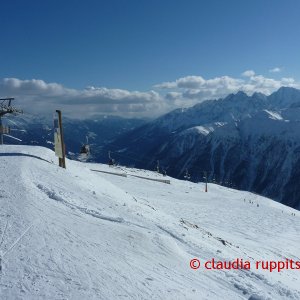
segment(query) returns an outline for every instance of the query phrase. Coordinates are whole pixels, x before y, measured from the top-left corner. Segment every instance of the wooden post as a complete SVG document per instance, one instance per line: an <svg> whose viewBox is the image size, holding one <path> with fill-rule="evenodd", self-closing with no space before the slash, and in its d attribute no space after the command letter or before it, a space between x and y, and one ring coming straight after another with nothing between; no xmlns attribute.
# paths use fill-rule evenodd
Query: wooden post
<svg viewBox="0 0 300 300"><path fill-rule="evenodd" d="M62 122L62 114L60 110L56 110L56 111L58 115L58 122L60 133L61 140L62 154L62 158L59 158L59 166L63 168L66 168L65 155L65 147L63 131Z"/></svg>
<svg viewBox="0 0 300 300"><path fill-rule="evenodd" d="M3 133L2 119L0 114L0 143L2 146L3 142L3 135L4 131Z"/></svg>

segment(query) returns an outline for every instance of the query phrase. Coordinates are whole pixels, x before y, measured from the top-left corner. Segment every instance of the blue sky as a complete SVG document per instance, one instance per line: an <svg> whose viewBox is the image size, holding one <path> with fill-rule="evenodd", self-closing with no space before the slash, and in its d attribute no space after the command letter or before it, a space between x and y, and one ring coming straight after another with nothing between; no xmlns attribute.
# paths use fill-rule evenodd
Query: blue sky
<svg viewBox="0 0 300 300"><path fill-rule="evenodd" d="M173 90L161 91L161 84L193 76L211 80L225 76L239 80L252 77L240 75L248 70L254 70L256 74L274 80L282 84L281 78L293 78L296 88L300 79L300 24L299 19L300 1L296 0L243 0L197 0L174 1L166 0L148 0L66 1L60 0L30 1L10 0L1 2L0 17L1 22L0 31L1 42L0 51L0 93L13 92L19 84L14 83L10 91L7 87L7 82L3 82L4 77L18 79L25 87L16 91L17 95L30 98L26 91L38 82L27 82L33 79L40 80L37 84L58 84L61 88L84 94L86 87L92 87L103 95L115 90L148 92L153 89L161 98L170 92L172 97L179 97L170 107L160 110L164 111L176 106L175 102L183 106L182 90L178 91L178 86L172 85ZM131 96L126 96L127 104ZM184 92L190 92L187 86ZM270 72L271 68L278 72ZM200 96L197 101L204 100ZM195 103L187 101L187 105ZM135 110L142 111L142 107Z"/></svg>

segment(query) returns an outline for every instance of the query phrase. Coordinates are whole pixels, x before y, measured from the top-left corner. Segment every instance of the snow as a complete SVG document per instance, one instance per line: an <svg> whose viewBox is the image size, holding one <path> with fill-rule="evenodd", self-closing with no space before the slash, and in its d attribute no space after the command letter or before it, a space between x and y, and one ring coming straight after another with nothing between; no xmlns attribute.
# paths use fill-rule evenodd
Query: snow
<svg viewBox="0 0 300 300"><path fill-rule="evenodd" d="M283 120L282 116L277 112L274 111L264 110L267 114L268 113L270 119L277 120Z"/></svg>
<svg viewBox="0 0 300 300"><path fill-rule="evenodd" d="M0 251L2 259L2 269L0 273L0 299L221 299L300 299L300 270L283 270L279 273L253 269L249 270L192 270L189 265L191 259L196 258L202 262L212 259L226 261L241 258L253 263L257 260L283 260L287 258L299 261L300 231L300 213L264 197L211 184L205 194L203 184L177 180L151 171L77 162L67 160L67 170L57 167L57 159L51 150L32 146L4 146L0 147ZM170 184L146 180L132 176L136 175L153 179L169 179ZM90 169L127 174L127 178L89 170Z"/></svg>
<svg viewBox="0 0 300 300"><path fill-rule="evenodd" d="M180 133L181 136L193 133L199 134L205 136L206 136L215 131L215 129L226 125L228 123L224 122L216 122L214 123L206 124L202 126L195 126L182 131Z"/></svg>
<svg viewBox="0 0 300 300"><path fill-rule="evenodd" d="M209 134L210 132L214 131L214 128L212 127L196 126L191 128L192 130L194 129L201 134L205 135L205 136Z"/></svg>

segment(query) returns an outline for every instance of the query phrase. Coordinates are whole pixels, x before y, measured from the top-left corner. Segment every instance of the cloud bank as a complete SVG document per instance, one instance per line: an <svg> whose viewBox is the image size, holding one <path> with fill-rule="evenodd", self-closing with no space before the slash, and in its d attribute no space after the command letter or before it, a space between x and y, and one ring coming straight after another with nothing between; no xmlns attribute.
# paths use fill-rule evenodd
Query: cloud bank
<svg viewBox="0 0 300 300"><path fill-rule="evenodd" d="M153 115L153 112L163 111L166 109L159 93L152 90L147 92L133 91L129 91L121 89L110 89L103 87L88 87L82 90L67 88L60 84L54 83L47 83L42 80L22 80L15 78L6 78L0 81L0 97L11 96L19 98L18 105L22 107L25 112L29 111L33 113L51 113L56 109L62 109L68 116L76 118L90 118L95 116L104 114L119 115L126 117L147 117Z"/></svg>
<svg viewBox="0 0 300 300"><path fill-rule="evenodd" d="M0 97L10 96L18 98L17 104L22 107L25 112L44 114L50 114L56 109L64 110L64 114L74 118L92 118L98 115L108 114L126 117L155 117L179 107L187 107L206 100L221 98L226 96L231 93L235 93L239 91L243 91L250 95L257 91L268 95L280 88L282 86L300 88L300 83L296 82L293 78L287 78L275 79L266 77L262 75L256 75L253 70L247 70L241 74L241 78L235 78L228 76L217 77L209 79L199 76L188 76L180 78L174 81L166 82L155 85L150 91L130 91L123 89L111 89L104 87L95 87L91 86L84 89L75 89L69 88L57 83L46 83L45 81L33 79L29 80L23 80L15 78L5 78L0 81ZM278 72L275 67L272 72Z"/></svg>
<svg viewBox="0 0 300 300"><path fill-rule="evenodd" d="M242 78L234 78L229 76L225 76L209 79L205 79L201 76L191 76L183 77L171 82L164 82L154 87L162 91L167 91L166 95L166 99L173 101L175 106L187 104L188 106L206 100L222 98L232 93L236 93L239 91L243 91L249 95L251 95L255 92L259 92L268 95L277 90L283 86L298 88L300 88L300 83L296 82L293 78L286 78L276 79L270 78L260 75L256 75L253 70L247 70L241 74Z"/></svg>

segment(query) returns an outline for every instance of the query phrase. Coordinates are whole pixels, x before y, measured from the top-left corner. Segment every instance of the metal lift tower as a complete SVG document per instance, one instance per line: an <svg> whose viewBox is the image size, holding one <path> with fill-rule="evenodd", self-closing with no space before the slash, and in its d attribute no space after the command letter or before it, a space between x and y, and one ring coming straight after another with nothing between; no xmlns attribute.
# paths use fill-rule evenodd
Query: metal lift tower
<svg viewBox="0 0 300 300"><path fill-rule="evenodd" d="M20 110L12 106L11 103L14 98L10 97L6 98L0 98L0 144L3 144L3 135L5 134L9 134L10 130L9 127L4 127L2 124L2 117L7 114L11 114L15 115L19 113L22 113L22 110Z"/></svg>

